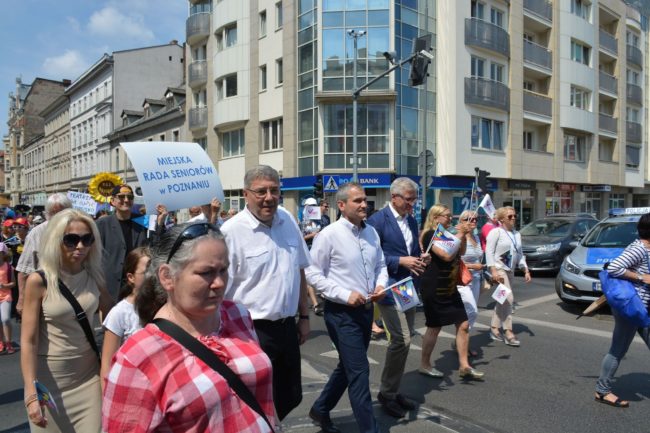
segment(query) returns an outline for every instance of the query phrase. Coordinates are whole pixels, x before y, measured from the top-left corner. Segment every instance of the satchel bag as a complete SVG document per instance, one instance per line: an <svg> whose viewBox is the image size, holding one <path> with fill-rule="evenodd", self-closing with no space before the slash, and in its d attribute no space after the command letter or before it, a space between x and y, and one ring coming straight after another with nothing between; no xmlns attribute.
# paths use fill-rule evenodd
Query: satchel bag
<svg viewBox="0 0 650 433"><path fill-rule="evenodd" d="M647 308L641 299L633 283L627 279L617 278L610 276L606 269L599 272L599 278L601 282L602 290L606 297L607 301L611 308L615 310L624 318L638 327L646 327L650 326L650 319Z"/></svg>
<svg viewBox="0 0 650 433"><path fill-rule="evenodd" d="M272 432L274 432L273 427L257 400L250 390L232 370L211 350L180 327L172 322L165 319L158 318L153 320L153 323L157 325L159 329L171 337L211 368L223 377L231 388L238 396L245 403L265 420Z"/></svg>
<svg viewBox="0 0 650 433"><path fill-rule="evenodd" d="M461 285L466 286L472 283L472 275L470 271L465 264L461 258L459 261L459 273Z"/></svg>

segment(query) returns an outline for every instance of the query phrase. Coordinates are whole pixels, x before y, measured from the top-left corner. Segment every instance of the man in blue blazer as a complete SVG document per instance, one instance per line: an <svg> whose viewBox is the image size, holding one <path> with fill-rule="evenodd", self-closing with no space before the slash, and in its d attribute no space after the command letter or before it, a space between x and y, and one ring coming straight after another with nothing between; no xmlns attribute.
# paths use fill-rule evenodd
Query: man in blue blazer
<svg viewBox="0 0 650 433"><path fill-rule="evenodd" d="M417 223L412 214L414 204L417 199L417 183L406 177L400 177L393 181L390 188L391 198L389 205L374 213L367 222L374 227L379 235L389 275L389 285L409 276L417 276L422 273L426 265L422 258L419 244ZM415 409L415 403L398 392L409 350L411 337L410 331L413 327L415 315L415 307L403 313L396 309L393 297L389 295L378 303L384 325L390 334L390 342L387 350L378 399L386 413L397 418L403 417L407 411Z"/></svg>

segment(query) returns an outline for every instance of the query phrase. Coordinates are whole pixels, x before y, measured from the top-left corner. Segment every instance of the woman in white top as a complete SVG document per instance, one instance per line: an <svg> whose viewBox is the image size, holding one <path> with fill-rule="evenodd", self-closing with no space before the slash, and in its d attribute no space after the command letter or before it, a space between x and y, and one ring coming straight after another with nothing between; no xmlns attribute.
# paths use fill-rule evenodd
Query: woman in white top
<svg viewBox="0 0 650 433"><path fill-rule="evenodd" d="M514 208L508 206L497 209L495 219L500 223L499 227L494 229L488 234L486 242L486 264L490 269L493 280L510 288L511 292L502 304L496 303L491 323L490 339L498 341L504 341L507 345L516 347L520 345L512 330L512 307L514 300L512 290L512 279L514 275L514 269L517 265L525 270L525 282L531 282L531 276L522 251L521 236L515 229L516 215ZM504 336L499 332L503 326Z"/></svg>

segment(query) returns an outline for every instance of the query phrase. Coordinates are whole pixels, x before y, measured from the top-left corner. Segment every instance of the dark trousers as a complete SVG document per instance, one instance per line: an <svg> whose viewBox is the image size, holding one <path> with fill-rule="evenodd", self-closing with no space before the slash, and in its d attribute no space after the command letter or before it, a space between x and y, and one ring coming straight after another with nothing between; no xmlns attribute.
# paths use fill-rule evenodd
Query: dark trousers
<svg viewBox="0 0 650 433"><path fill-rule="evenodd" d="M301 361L298 338L298 333L295 318L291 317L276 321L262 320L254 320L254 326L260 342L260 346L271 360L273 371L273 397L278 419L283 420L293 409L299 405L302 399L301 374Z"/></svg>
<svg viewBox="0 0 650 433"><path fill-rule="evenodd" d="M354 415L361 433L377 433L378 431L372 408L372 401L369 388L369 364L367 358L367 350L369 345L373 312L372 308L359 307L355 308L344 305L326 301L324 308L324 319L331 339L339 353L339 363L331 375L321 394L314 404L313 409L320 414L329 416L330 411L334 408L347 388L349 398Z"/></svg>

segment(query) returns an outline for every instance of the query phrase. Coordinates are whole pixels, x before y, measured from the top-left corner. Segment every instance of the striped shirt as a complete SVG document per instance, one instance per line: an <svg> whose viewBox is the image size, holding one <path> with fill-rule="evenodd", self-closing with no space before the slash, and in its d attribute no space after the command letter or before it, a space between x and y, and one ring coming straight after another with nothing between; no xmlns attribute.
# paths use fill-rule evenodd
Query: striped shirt
<svg viewBox="0 0 650 433"><path fill-rule="evenodd" d="M635 240L624 250L620 256L610 262L607 269L609 274L615 277L620 277L628 270L641 274L646 274L650 273L648 258L648 251L640 240ZM635 288L646 307L650 304L650 290L648 285L634 281Z"/></svg>

